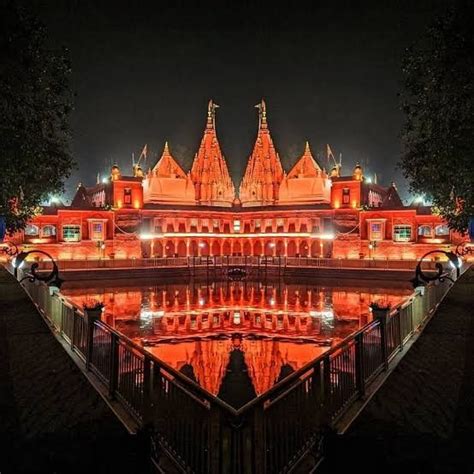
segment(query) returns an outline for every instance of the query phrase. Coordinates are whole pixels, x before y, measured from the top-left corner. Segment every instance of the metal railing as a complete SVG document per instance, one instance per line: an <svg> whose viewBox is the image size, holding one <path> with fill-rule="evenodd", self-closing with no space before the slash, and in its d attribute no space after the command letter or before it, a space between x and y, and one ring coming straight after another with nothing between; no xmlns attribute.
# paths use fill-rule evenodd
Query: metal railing
<svg viewBox="0 0 474 474"><path fill-rule="evenodd" d="M153 447L153 457L168 456L182 472L207 473L283 473L294 467L308 453L317 451L325 429L340 420L354 402L364 396L366 389L378 374L389 368L394 357L418 328L435 309L452 284L448 279L437 284L430 284L393 309L374 316L374 320L322 355L275 385L268 391L237 410L204 390L200 386L100 320L99 316L73 306L59 293L52 294L46 284L24 281L24 287L41 312L56 332L84 362L85 368L93 373L108 392L109 396L121 404L138 425L149 430Z"/></svg>
<svg viewBox="0 0 474 474"><path fill-rule="evenodd" d="M398 270L413 270L418 262L416 260L364 259L323 258L307 257L252 256L197 256L195 257L158 257L154 258L106 259L58 260L57 264L61 271L96 269L119 269L142 268L182 268L221 267L238 266L259 268L272 267L288 268L299 267L323 268L360 269ZM435 262L423 262L426 270L434 269ZM38 261L39 269L43 270L48 268L47 262Z"/></svg>

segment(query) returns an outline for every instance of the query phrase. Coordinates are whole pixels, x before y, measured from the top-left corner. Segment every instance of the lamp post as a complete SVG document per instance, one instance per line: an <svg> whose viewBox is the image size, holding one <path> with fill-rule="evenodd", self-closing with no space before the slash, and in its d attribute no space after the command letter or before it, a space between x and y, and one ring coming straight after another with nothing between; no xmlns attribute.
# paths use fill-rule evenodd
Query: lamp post
<svg viewBox="0 0 474 474"><path fill-rule="evenodd" d="M434 274L430 274L424 273L421 267L423 262L429 255L438 253L443 254L448 258L450 264L456 271L456 280L460 275L460 271L462 264L461 258L453 252L440 250L433 250L422 256L417 265L415 271L415 276L411 281L414 288L424 286L430 282L438 281L443 282L446 278L454 283L454 281L445 270L442 263L438 262L435 263L436 273Z"/></svg>
<svg viewBox="0 0 474 474"><path fill-rule="evenodd" d="M26 258L31 254L36 253L44 255L52 262L52 269L49 273L45 274L38 273L39 262L32 263L28 272L20 281L20 283L27 278L31 282L40 281L45 282L50 287L59 289L61 286L64 280L59 277L59 269L55 261L51 255L44 251L40 250L32 250L30 251L22 251L13 259L14 275L16 279L18 276L18 270L24 266Z"/></svg>
<svg viewBox="0 0 474 474"><path fill-rule="evenodd" d="M377 241L373 240L369 242L369 247L368 245L369 251L369 259L374 259L377 246Z"/></svg>

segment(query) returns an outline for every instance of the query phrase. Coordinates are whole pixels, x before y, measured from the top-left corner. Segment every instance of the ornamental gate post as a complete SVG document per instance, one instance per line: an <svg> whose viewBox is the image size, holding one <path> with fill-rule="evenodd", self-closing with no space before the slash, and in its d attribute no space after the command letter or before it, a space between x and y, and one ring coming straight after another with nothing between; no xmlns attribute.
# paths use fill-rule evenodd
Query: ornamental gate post
<svg viewBox="0 0 474 474"><path fill-rule="evenodd" d="M381 344L382 358L384 366L384 370L388 370L388 326L387 322L389 317L389 308L373 308L372 310L374 319L379 320L380 324Z"/></svg>
<svg viewBox="0 0 474 474"><path fill-rule="evenodd" d="M86 369L90 371L90 366L92 358L93 346L94 325L95 321L100 320L102 309L97 309L85 309L84 313L84 317L86 325L86 351L85 355L86 359Z"/></svg>

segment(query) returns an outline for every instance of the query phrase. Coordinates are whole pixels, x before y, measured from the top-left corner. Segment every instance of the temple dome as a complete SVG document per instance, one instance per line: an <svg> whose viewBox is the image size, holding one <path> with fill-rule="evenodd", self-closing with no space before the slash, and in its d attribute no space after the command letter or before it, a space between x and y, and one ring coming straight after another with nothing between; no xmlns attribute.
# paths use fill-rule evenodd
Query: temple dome
<svg viewBox="0 0 474 474"><path fill-rule="evenodd" d="M119 166L115 163L111 168L111 179L112 181L119 180L121 177L121 172Z"/></svg>
<svg viewBox="0 0 474 474"><path fill-rule="evenodd" d="M331 182L326 172L321 168L312 155L308 142L307 141L304 153L295 164L288 174L284 176L279 189L279 199L278 204L300 204L316 202L330 202Z"/></svg>
<svg viewBox="0 0 474 474"><path fill-rule="evenodd" d="M143 181L144 203L163 203L186 204L195 204L195 193L194 186L189 176L183 170L169 152L168 143L166 143L161 157L153 169L148 172Z"/></svg>
<svg viewBox="0 0 474 474"><path fill-rule="evenodd" d="M355 168L354 166L353 175L353 179L358 181L362 181L363 177L363 171L362 167L359 162L357 162Z"/></svg>

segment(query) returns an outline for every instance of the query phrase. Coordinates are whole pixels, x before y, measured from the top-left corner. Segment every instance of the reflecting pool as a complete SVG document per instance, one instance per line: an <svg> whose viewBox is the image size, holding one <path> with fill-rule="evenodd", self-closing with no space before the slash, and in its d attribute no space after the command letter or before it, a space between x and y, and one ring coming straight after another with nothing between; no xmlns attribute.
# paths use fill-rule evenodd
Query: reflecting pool
<svg viewBox="0 0 474 474"><path fill-rule="evenodd" d="M271 388L274 384L317 357L371 320L369 304L375 301L395 305L412 293L409 283L358 281L307 280L303 282L267 281L201 281L184 278L183 281L133 280L129 282L117 281L72 282L65 284L62 293L78 306L100 301L105 304L104 321L148 350L156 356L198 383L209 392L238 407Z"/></svg>

